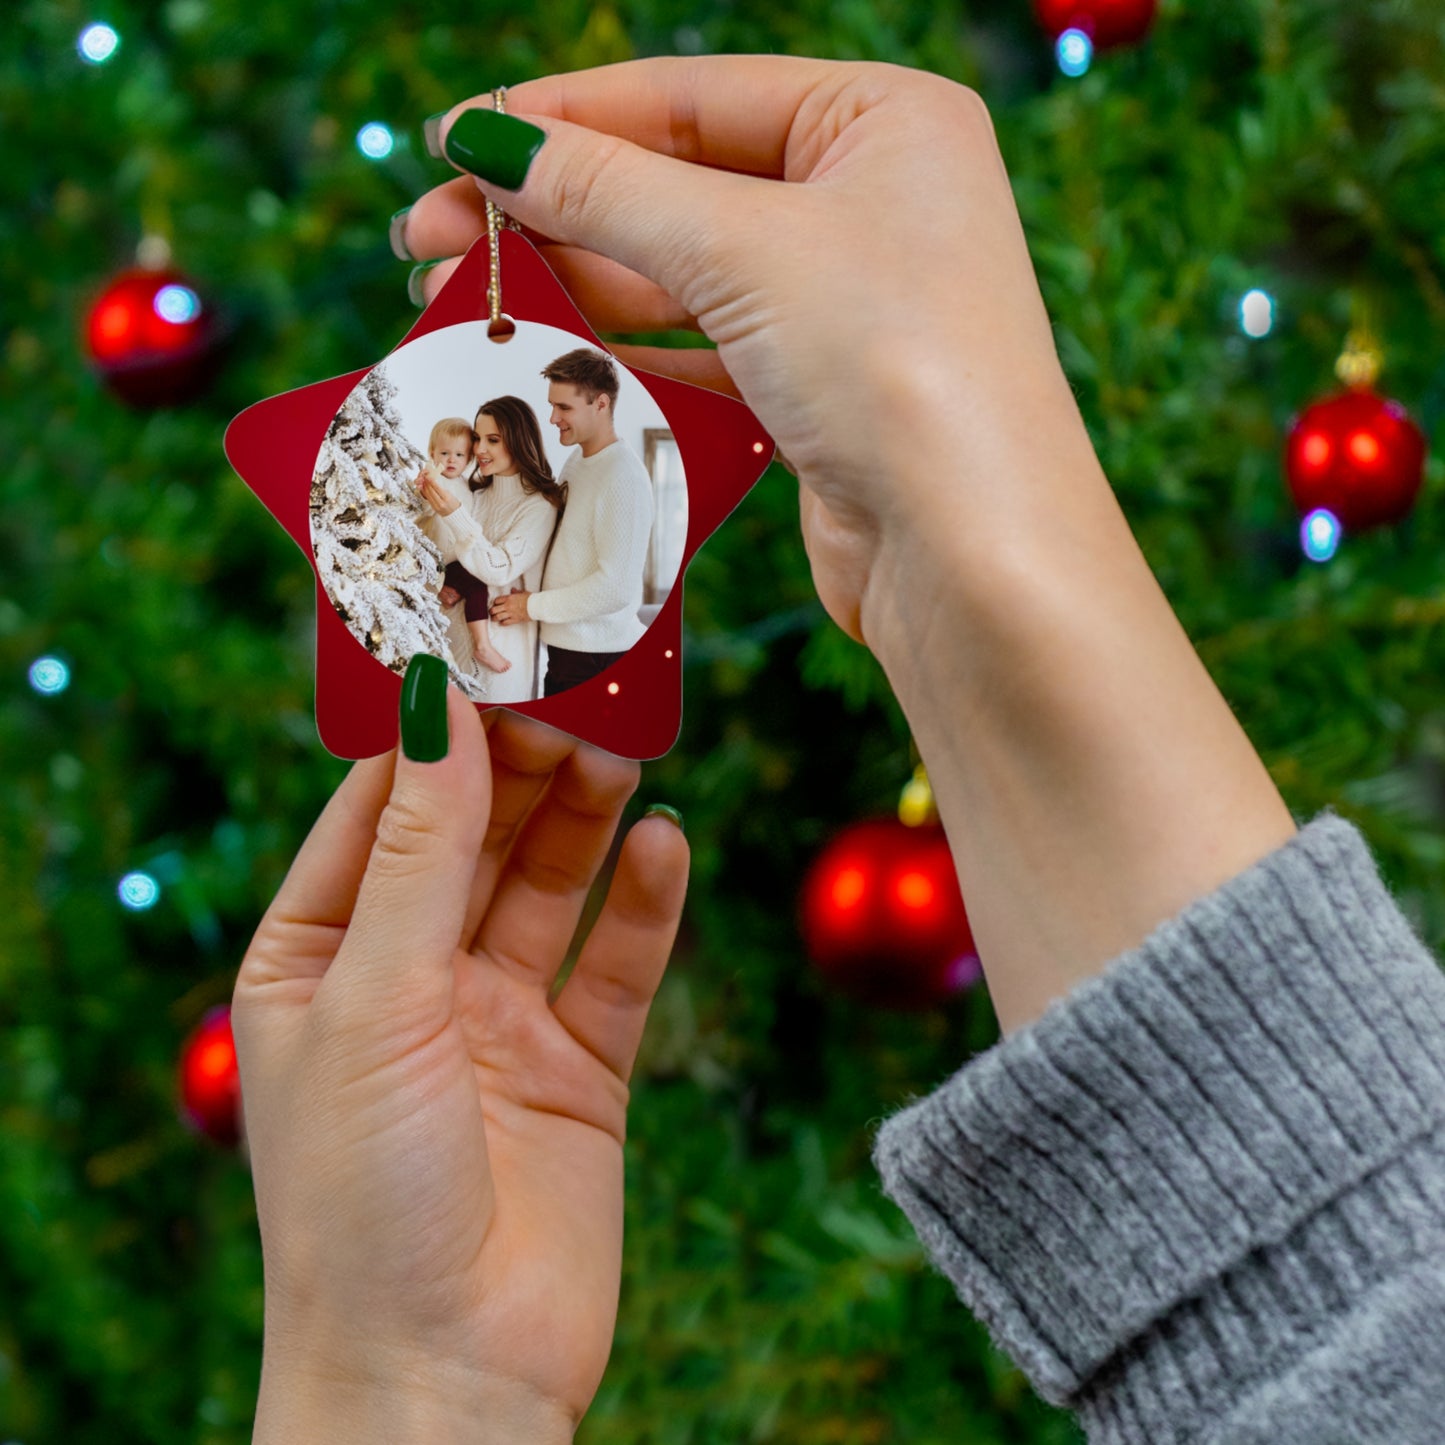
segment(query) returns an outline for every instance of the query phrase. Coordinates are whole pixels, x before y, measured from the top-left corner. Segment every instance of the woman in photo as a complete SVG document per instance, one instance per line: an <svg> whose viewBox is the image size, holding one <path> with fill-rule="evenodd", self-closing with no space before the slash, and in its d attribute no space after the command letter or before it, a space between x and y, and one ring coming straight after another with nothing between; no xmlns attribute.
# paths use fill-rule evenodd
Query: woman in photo
<svg viewBox="0 0 1445 1445"><path fill-rule="evenodd" d="M427 519L427 530L442 550L443 562L457 561L496 595L515 589L537 590L543 561L565 498L565 489L555 480L544 449L539 421L528 403L512 395L483 403L474 420L476 468L467 500L461 501L421 472L415 482L434 515ZM460 596L445 587L440 596L448 623L452 659L459 671L484 682L486 702L499 703L527 701L541 695L537 672L537 622L491 629L493 645L512 666L501 674L483 668L477 663Z"/></svg>

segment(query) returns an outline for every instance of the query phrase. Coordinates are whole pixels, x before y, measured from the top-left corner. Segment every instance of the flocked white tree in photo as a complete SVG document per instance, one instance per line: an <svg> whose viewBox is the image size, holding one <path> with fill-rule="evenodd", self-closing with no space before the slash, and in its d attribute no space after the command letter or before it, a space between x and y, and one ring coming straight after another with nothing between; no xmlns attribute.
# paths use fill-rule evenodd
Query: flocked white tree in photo
<svg viewBox="0 0 1445 1445"><path fill-rule="evenodd" d="M319 455L310 498L312 543L322 584L348 629L389 669L403 674L413 654L424 652L443 658L464 695L481 698L478 681L457 671L447 644L447 625L437 597L442 571L440 553L418 524L424 506L411 482L427 458L403 435L394 403L397 388L378 365L354 389L329 427Z"/></svg>

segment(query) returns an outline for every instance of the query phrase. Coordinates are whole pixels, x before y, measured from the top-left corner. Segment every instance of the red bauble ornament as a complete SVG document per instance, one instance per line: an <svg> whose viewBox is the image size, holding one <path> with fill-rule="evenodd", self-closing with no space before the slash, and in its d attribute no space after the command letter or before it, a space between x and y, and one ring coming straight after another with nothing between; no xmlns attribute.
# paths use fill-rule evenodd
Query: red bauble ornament
<svg viewBox="0 0 1445 1445"><path fill-rule="evenodd" d="M804 882L801 900L802 929L811 961L836 989L858 1000L878 1007L914 1010L939 1005L982 976L945 832L938 824L910 827L890 818L852 824L833 839L816 859Z"/></svg>
<svg viewBox="0 0 1445 1445"><path fill-rule="evenodd" d="M227 1147L234 1147L240 1142L240 1079L230 1021L230 1006L222 1005L210 1009L183 1045L178 1070L178 1090L182 1108L182 1119L188 1126Z"/></svg>
<svg viewBox="0 0 1445 1445"><path fill-rule="evenodd" d="M192 283L172 269L135 269L122 273L103 291L86 316L86 351L109 388L124 400L137 407L153 407L185 401L199 394L214 377L219 354L219 329L211 310Z"/></svg>
<svg viewBox="0 0 1445 1445"><path fill-rule="evenodd" d="M1301 518L1321 507L1330 511L1348 533L1402 520L1410 511L1422 484L1427 440L1399 402L1385 399L1367 387L1358 387L1330 397L1306 408L1292 423L1285 447L1285 469L1289 489Z"/></svg>
<svg viewBox="0 0 1445 1445"><path fill-rule="evenodd" d="M1157 10L1157 0L1035 0L1035 10L1040 23L1051 39L1056 39L1069 29L1078 29L1088 35L1096 51L1135 43L1143 39L1151 27Z"/></svg>

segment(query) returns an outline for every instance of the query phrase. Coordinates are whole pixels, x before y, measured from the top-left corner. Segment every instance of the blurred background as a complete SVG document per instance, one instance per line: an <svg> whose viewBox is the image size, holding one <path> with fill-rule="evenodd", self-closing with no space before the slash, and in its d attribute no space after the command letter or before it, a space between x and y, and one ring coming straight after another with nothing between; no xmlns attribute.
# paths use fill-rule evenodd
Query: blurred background
<svg viewBox="0 0 1445 1445"><path fill-rule="evenodd" d="M20 0L7 6L0 52L0 317L0 1441L20 1445L236 1445L249 1440L260 1368L263 1274L247 1160L236 1144L224 1014L248 937L345 764L320 747L313 718L315 582L307 561L227 464L220 442L230 417L262 398L375 363L416 318L387 218L453 172L424 153L421 120L493 85L637 56L759 50L901 63L973 85L990 102L1068 377L1147 560L1300 821L1329 804L1363 828L1404 908L1433 948L1445 941L1445 576L1439 458L1421 455L1445 404L1445 19L1436 0L1000 0L555 0L539 5L239 0ZM861 823L895 815L918 758L879 668L816 605L798 535L796 482L775 465L690 566L685 584L685 709L678 746L645 770L628 822L653 800L680 808L695 853L689 911L632 1080L624 1285L613 1361L579 1441L671 1445L775 1441L1062 1445L1081 1437L987 1341L880 1189L867 1154L877 1122L994 1043L998 1028L955 918L952 953L875 910L861 940L831 937L881 852ZM915 812L882 853L926 855L930 825Z"/></svg>

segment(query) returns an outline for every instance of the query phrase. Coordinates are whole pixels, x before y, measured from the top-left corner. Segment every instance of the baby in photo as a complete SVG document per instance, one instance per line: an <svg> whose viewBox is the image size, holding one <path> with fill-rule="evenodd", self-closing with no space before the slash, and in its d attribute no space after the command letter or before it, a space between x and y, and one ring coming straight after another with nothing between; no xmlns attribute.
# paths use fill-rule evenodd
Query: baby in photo
<svg viewBox="0 0 1445 1445"><path fill-rule="evenodd" d="M452 417L439 420L432 429L428 446L429 458L425 470L432 479L465 506L469 501L471 485L463 478L473 459L476 435L471 425L462 418ZM490 640L488 619L489 595L487 586L454 560L446 565L444 585L454 590L464 601L464 613L477 661L492 671L502 674L512 666L494 647Z"/></svg>

